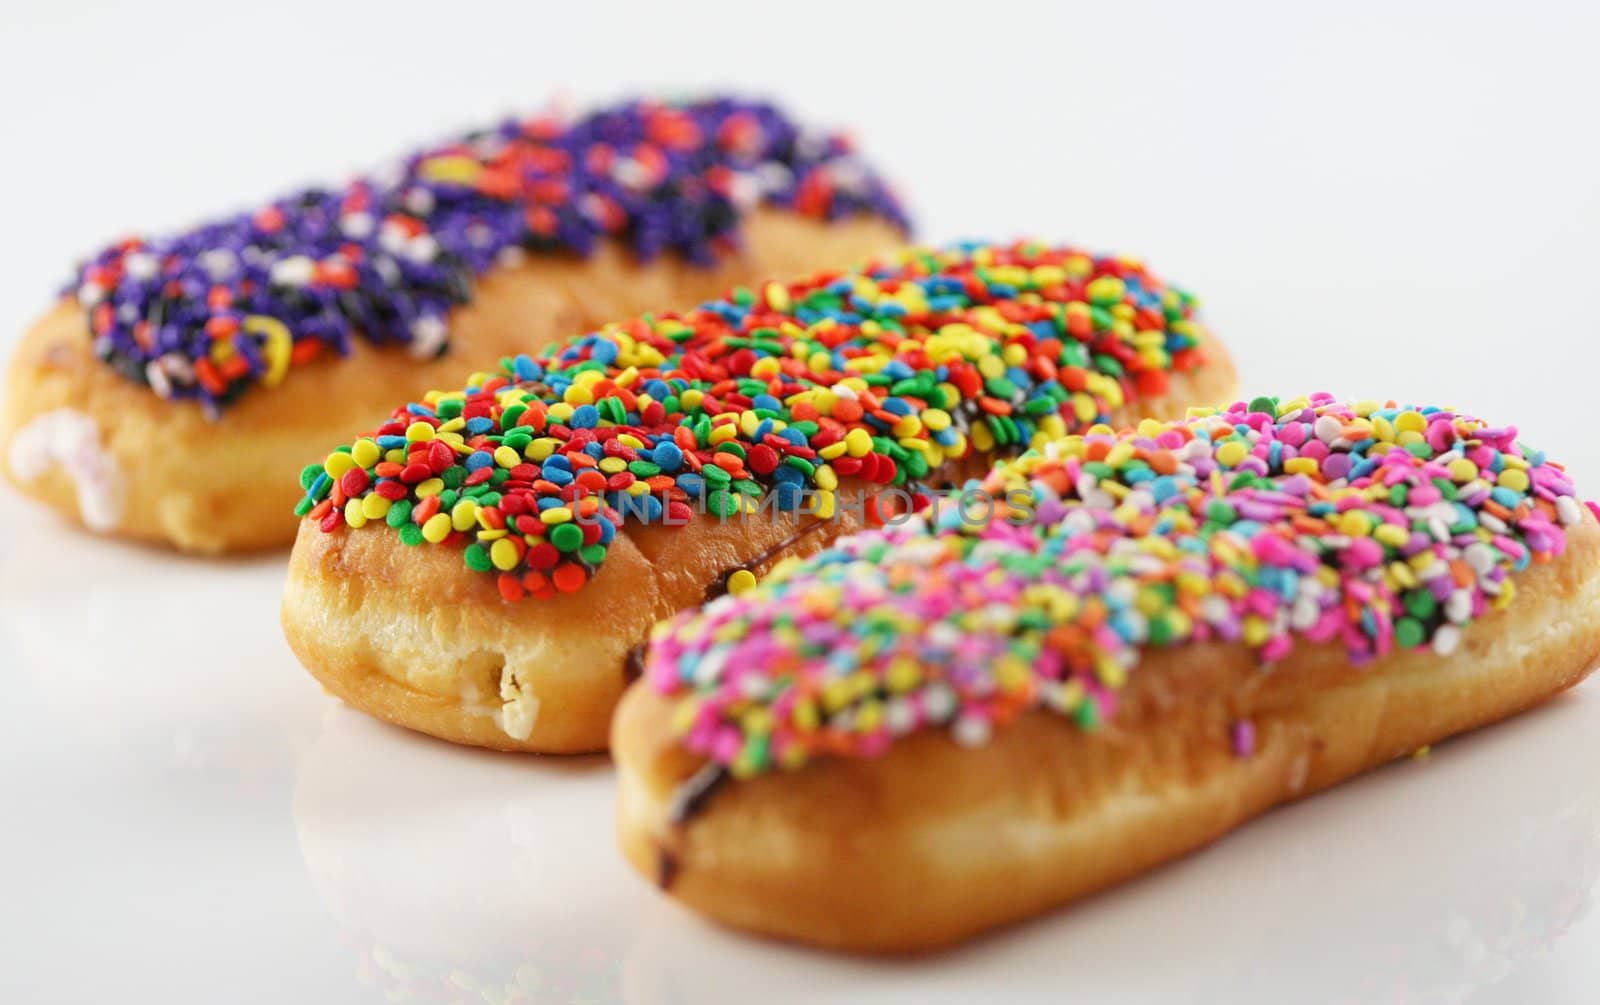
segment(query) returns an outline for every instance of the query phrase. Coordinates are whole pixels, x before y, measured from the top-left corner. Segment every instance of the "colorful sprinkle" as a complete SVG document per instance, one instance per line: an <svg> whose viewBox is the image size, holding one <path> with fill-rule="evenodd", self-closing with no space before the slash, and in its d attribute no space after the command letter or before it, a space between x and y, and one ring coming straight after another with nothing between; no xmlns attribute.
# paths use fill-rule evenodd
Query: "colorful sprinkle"
<svg viewBox="0 0 1600 1005"><path fill-rule="evenodd" d="M1300 642L1341 645L1356 666L1403 648L1453 653L1467 624L1514 599L1515 573L1563 553L1565 531L1583 515L1563 468L1517 442L1516 432L1449 409L1340 402L1320 395L1291 401L1260 399L1221 411L1197 410L1185 421L1066 437L998 468L983 487L1007 501L998 518L976 527L950 507L909 524L851 535L804 562L782 563L751 592L718 600L657 627L645 673L653 688L681 698L675 721L686 747L745 776L826 755L873 756L917 728L947 727L959 743L979 742L1028 708L1050 708L1088 729L1110 718L1141 649L1212 641L1243 642L1267 665L1283 659ZM1241 758L1255 752L1256 726L1241 719L1227 739Z"/></svg>
<svg viewBox="0 0 1600 1005"><path fill-rule="evenodd" d="M688 104L637 102L606 108L569 123L549 116L510 122L407 157L396 170L335 189L309 189L257 210L165 238L123 240L83 265L71 290L88 314L95 353L123 374L168 398L197 399L212 413L255 384L276 387L292 370L330 351L345 356L357 337L381 345L405 345L416 358L434 358L447 349L449 311L470 299L477 276L528 251L588 254L603 239L623 240L643 261L667 251L706 266L739 244L741 217L765 203L826 220L870 213L906 227L896 198L858 158L843 136L804 131L771 105L718 99Z"/></svg>
<svg viewBox="0 0 1600 1005"><path fill-rule="evenodd" d="M435 392L394 412L389 422L301 474L305 496L296 510L334 531L347 499L376 493L392 501L386 524L411 539L462 547L468 567L484 571L484 549L508 599L571 591L594 574L624 519L681 526L697 509L725 519L769 507L828 518L843 484L915 487L944 463L973 452L1014 454L1112 417L1133 395L1165 391L1169 374L1203 362L1192 297L1164 285L1131 259L1093 256L1074 249L1022 244L909 250L855 274L823 274L788 285L769 284L758 298L745 289L684 314L648 315L549 347L539 356L504 360L499 374L474 374L463 391ZM429 537L428 521L465 501L474 504L476 526L446 521ZM1090 306L1088 286L1113 277L1122 300Z"/></svg>

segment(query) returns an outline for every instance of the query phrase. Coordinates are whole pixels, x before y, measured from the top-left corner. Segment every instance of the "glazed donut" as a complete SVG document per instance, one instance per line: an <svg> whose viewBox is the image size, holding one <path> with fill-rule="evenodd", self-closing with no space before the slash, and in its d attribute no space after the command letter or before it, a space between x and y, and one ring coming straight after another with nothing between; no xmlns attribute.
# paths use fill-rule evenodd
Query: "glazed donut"
<svg viewBox="0 0 1600 1005"><path fill-rule="evenodd" d="M683 314L649 315L602 329L469 379L463 391L430 394L306 472L305 518L291 560L282 617L291 648L332 694L373 715L452 741L513 750L578 753L606 748L610 717L653 622L726 590L739 591L778 559L817 551L835 536L910 506L920 486L981 475L994 458L1105 420L1176 414L1191 400L1221 400L1234 387L1231 363L1193 318L1193 301L1129 260L1037 245L908 250L855 274L824 273L789 284L773 282Z"/></svg>
<svg viewBox="0 0 1600 1005"><path fill-rule="evenodd" d="M693 909L738 928L853 951L908 951L939 947L1069 901L1203 845L1265 810L1536 703L1584 678L1600 653L1600 531L1560 466L1517 442L1516 432L1449 410L1316 397L1287 401L1263 398L1176 422L1069 437L1000 468L982 484L997 515L977 522L952 509L841 540L808 561L783 563L753 590L683 614L654 633L641 680L625 695L614 724L622 847L637 869Z"/></svg>
<svg viewBox="0 0 1600 1005"><path fill-rule="evenodd" d="M610 107L570 122L548 117L514 121L411 155L393 170L333 190L311 189L250 212L161 239L120 241L83 265L69 294L24 336L11 365L1 428L8 431L0 464L16 487L95 530L211 554L283 546L293 540L294 475L342 436L384 414L395 401L578 330L651 309L691 306L735 284L862 260L900 244L906 223L898 202L841 137L804 130L771 106L719 99L681 105L640 102Z"/></svg>

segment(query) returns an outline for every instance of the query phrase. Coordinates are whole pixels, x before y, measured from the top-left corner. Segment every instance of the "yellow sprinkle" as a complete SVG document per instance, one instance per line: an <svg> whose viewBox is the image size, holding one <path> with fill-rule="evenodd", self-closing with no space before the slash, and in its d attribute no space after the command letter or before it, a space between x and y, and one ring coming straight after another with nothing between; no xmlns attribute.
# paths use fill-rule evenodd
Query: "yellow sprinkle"
<svg viewBox="0 0 1600 1005"><path fill-rule="evenodd" d="M871 435L864 429L858 427L852 429L846 434L844 442L850 455L854 457L861 457L871 452L873 447Z"/></svg>
<svg viewBox="0 0 1600 1005"><path fill-rule="evenodd" d="M503 444L496 447L493 453L493 458L498 466L508 469L521 463L522 458L515 449Z"/></svg>
<svg viewBox="0 0 1600 1005"><path fill-rule="evenodd" d="M1316 460L1308 457L1295 457L1284 462L1284 469L1286 473L1293 475L1301 475L1314 476L1318 471L1318 464Z"/></svg>
<svg viewBox="0 0 1600 1005"><path fill-rule="evenodd" d="M263 340L262 350L267 362L267 369L260 380L268 388L278 386L286 376L290 365L293 346L292 333L280 319L263 315L247 315L241 323L241 329L246 333L262 336Z"/></svg>
<svg viewBox="0 0 1600 1005"><path fill-rule="evenodd" d="M478 504L472 499L461 499L452 509L450 515L453 528L458 531L466 531L472 529L477 523Z"/></svg>
<svg viewBox="0 0 1600 1005"><path fill-rule="evenodd" d="M561 442L553 437L541 437L532 441L524 452L526 457L531 460L538 461L548 459Z"/></svg>
<svg viewBox="0 0 1600 1005"><path fill-rule="evenodd" d="M1414 432L1421 433L1425 431L1427 426L1427 421L1421 413L1414 411L1405 411L1396 416L1394 420L1395 427L1402 432Z"/></svg>
<svg viewBox="0 0 1600 1005"><path fill-rule="evenodd" d="M739 569L730 576L727 582L727 590L729 594L740 595L753 590L757 584L757 579L753 572L746 569Z"/></svg>
<svg viewBox="0 0 1600 1005"><path fill-rule="evenodd" d="M443 541L450 533L452 529L451 517L444 513L436 513L425 522L422 527L422 532L424 539L431 543L438 543Z"/></svg>
<svg viewBox="0 0 1600 1005"><path fill-rule="evenodd" d="M414 491L419 498L424 498L439 495L445 488L443 480L437 477L428 479L417 485Z"/></svg>
<svg viewBox="0 0 1600 1005"><path fill-rule="evenodd" d="M374 493L363 497L360 501L363 514L369 520L375 520L385 518L392 504L387 498Z"/></svg>
<svg viewBox="0 0 1600 1005"><path fill-rule="evenodd" d="M1340 533L1352 537L1358 537L1367 536L1371 529L1367 516L1361 510L1350 510L1336 518L1336 525Z"/></svg>
<svg viewBox="0 0 1600 1005"><path fill-rule="evenodd" d="M372 439L362 438L351 445L351 456L356 464L363 468L371 468L378 462L383 452Z"/></svg>
<svg viewBox="0 0 1600 1005"><path fill-rule="evenodd" d="M491 563L498 569L505 571L512 569L517 564L518 558L517 549L510 538L502 538L494 541L490 548L490 555Z"/></svg>
<svg viewBox="0 0 1600 1005"><path fill-rule="evenodd" d="M1249 454L1249 450L1244 442L1237 440L1230 440L1217 448L1216 455L1218 462L1227 467L1234 467L1244 460Z"/></svg>
<svg viewBox="0 0 1600 1005"><path fill-rule="evenodd" d="M566 507L554 507L543 511L539 515L542 522L547 525L555 525L569 522L574 518L571 509Z"/></svg>
<svg viewBox="0 0 1600 1005"><path fill-rule="evenodd" d="M346 523L353 528L358 529L366 524L369 518L365 514L361 501L357 499L348 499L344 508L344 518Z"/></svg>
<svg viewBox="0 0 1600 1005"><path fill-rule="evenodd" d="M773 310L784 313L788 312L791 302L788 290L781 283L771 282L766 285L764 292L768 304Z"/></svg>
<svg viewBox="0 0 1600 1005"><path fill-rule="evenodd" d="M337 480L357 465L350 454L339 451L335 451L327 456L323 464L324 469L330 478Z"/></svg>
<svg viewBox="0 0 1600 1005"><path fill-rule="evenodd" d="M1460 458L1450 462L1447 469L1453 481L1457 483L1467 483L1478 476L1479 470L1475 463L1464 458Z"/></svg>
<svg viewBox="0 0 1600 1005"><path fill-rule="evenodd" d="M1409 538L1408 532L1400 526L1389 523L1383 523L1374 530L1372 536L1381 543L1393 548L1399 548L1405 545Z"/></svg>
<svg viewBox="0 0 1600 1005"><path fill-rule="evenodd" d="M1497 479L1500 486L1519 492L1527 492L1531 481L1525 471L1514 468L1507 468L1501 471Z"/></svg>
<svg viewBox="0 0 1600 1005"><path fill-rule="evenodd" d="M435 430L433 426L426 422L418 420L412 423L406 429L406 439L410 442L424 442L431 441L435 436Z"/></svg>

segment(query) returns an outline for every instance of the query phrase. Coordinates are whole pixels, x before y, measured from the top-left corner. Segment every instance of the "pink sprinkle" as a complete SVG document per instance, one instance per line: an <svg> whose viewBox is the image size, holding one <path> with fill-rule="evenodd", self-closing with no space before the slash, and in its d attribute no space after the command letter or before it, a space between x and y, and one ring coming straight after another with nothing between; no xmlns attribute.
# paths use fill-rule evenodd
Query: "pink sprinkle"
<svg viewBox="0 0 1600 1005"><path fill-rule="evenodd" d="M1256 733L1253 722L1247 719L1242 719L1235 722L1232 729L1232 740L1234 753L1237 757L1246 758L1252 757L1255 751Z"/></svg>

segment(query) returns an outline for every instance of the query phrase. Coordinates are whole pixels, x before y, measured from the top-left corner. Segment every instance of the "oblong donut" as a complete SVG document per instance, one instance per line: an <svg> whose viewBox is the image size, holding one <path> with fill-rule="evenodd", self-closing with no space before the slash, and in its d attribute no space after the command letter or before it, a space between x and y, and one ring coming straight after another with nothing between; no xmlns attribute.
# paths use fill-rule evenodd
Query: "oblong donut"
<svg viewBox="0 0 1600 1005"><path fill-rule="evenodd" d="M666 307L688 307L739 283L857 261L902 243L905 219L893 197L837 137L803 131L770 106L718 99L680 107L643 102L604 109L568 125L536 118L410 156L397 177L358 181L340 192L290 197L262 210L147 244L118 243L82 268L78 287L24 334L9 367L1 422L0 467L15 487L93 530L206 554L285 546L293 540L294 475L342 435L384 413L396 397L443 385L471 369L612 319ZM338 269L315 273L300 245L269 246L250 222L270 213L308 248L328 240L297 200L362 195L363 254L405 261L413 249L459 251L465 238L451 236L478 207L446 202L466 182L431 164L459 172L489 167L523 172L488 196L499 213L529 213L527 230L506 231L502 220L481 261L450 260L449 280L363 274L350 291ZM265 247L282 283L266 307L240 293L242 271L210 288L194 276L207 255L239 247ZM214 324L233 325L249 366L216 394L194 376L195 362L217 346L204 333ZM130 275L157 267L191 284L173 298ZM167 337L184 344L158 356L144 345L168 314L185 322ZM388 205L390 216L422 232L384 245L376 208ZM610 167L539 163L542 153L593 154L605 150ZM409 322L372 313L398 300L415 314ZM704 232L658 232L664 218L674 228L704 216ZM323 297L355 297L317 314L302 304ZM561 221L555 231L542 234L539 211ZM212 305L216 289L232 290L238 301ZM290 367L281 356L312 352Z"/></svg>
<svg viewBox="0 0 1600 1005"><path fill-rule="evenodd" d="M707 600L739 570L759 573L786 557L807 555L860 526L865 513L840 502L831 517L793 509L726 521L695 513L683 527L624 521L600 566L582 572L588 581L571 593L552 589L544 572L477 573L463 567L461 551L481 529L454 534L455 547L406 546L391 528L351 527L326 500L303 524L291 561L283 611L286 636L300 660L334 695L371 714L445 739L509 750L572 752L606 748L611 710L630 677L630 654L656 620ZM842 337L845 314L793 307L840 284L851 290L857 310L905 318L909 332L899 358L915 361L931 335L982 360L1008 343L1054 345L1003 312L1027 308L1041 325L1079 314L1085 284L1120 271L1145 302L1172 296L1172 317L1138 337L1150 352L1138 358L1131 326L1123 338L1106 329L1049 349L1050 359L1088 361L1065 379L1080 388L1038 419L1007 419L1030 440L1043 429L1083 428L1087 421L1177 415L1190 401L1219 399L1232 391L1233 370L1224 352L1191 320L1184 300L1125 259L1094 258L1072 250L1019 245L1009 248L914 249L856 275L827 275L762 288L763 303L718 302L679 318L669 315L612 326L548 351L543 363L577 366L596 352L685 327L694 353L721 353L732 329L771 330L797 324L755 355L781 368L804 325ZM924 479L959 482L985 473L994 456L1009 449L994 441L976 397L950 405L952 428L985 429L978 450L963 431ZM911 289L959 288L985 271L991 276L978 304L896 313ZM1019 269L1057 270L1069 258L1081 275L1040 290L1014 290L1000 281ZM478 396L502 410L510 393L561 401L540 378ZM822 419L844 430L836 376L809 379L829 411ZM846 500L883 490L851 469L828 493ZM1127 351L1131 363L1114 378L1082 352L1088 344L1103 354ZM399 410L391 434L447 399L430 395L416 411ZM1063 386L1053 376L1018 390L1019 400ZM501 590L521 597L525 576L547 595L508 604ZM879 336L856 336L847 344L869 354ZM683 422L669 418L652 435L667 435ZM363 474L357 502L376 491ZM610 375L628 368L624 358L601 369ZM1148 335L1175 340L1158 353Z"/></svg>
<svg viewBox="0 0 1600 1005"><path fill-rule="evenodd" d="M665 626L647 660L646 678L624 695L614 726L621 846L636 868L679 900L720 922L766 934L855 951L908 951L939 947L1070 901L1192 850L1265 811L1452 735L1511 715L1582 679L1600 657L1600 528L1556 467L1540 462L1543 474L1496 533L1533 561L1450 556L1448 601L1435 607L1406 588L1350 606L1349 583L1383 583L1355 576L1313 614L1258 608L1266 635L1229 638L1227 617L1195 607L1205 638L1150 644L1148 629L1184 606L1151 605L1142 636L1135 620L1126 639L1084 614L1047 616L1037 636L998 627L943 639L908 615L907 633L886 651L865 657L830 628L811 639L807 609L827 620L847 579L868 594L880 583L903 583L907 596L882 610L918 611L954 587L937 571L952 536L985 539L994 550L1009 529L869 532L807 562L785 566L749 595L725 599ZM1049 522L1078 521L1048 568L1085 570L1050 579L1090 610L1127 576L1095 581L1109 554L1151 556L1158 550L1120 551L1129 541L1163 536L1133 514L1088 518L1082 496L1106 484L1081 484L1084 440L1056 459L1028 458L990 480L991 488L1030 486ZM969 655L921 665L916 683L904 691L870 690L822 716L863 715L861 700L919 705L939 680L978 704L950 709L933 730L903 718L893 735L800 730L775 695L832 678L880 672L887 661L918 651L960 653ZM1290 506L1252 519L1319 539L1336 563L1350 559L1352 542ZM1015 638L1031 638L1034 679L982 695L974 681L1004 681L999 665ZM1059 680L1085 681L1115 697L1114 710L1088 729L1076 717L1106 706L1053 700ZM1461 441L1492 442L1496 457L1525 457L1509 433L1464 418ZM1261 422L1260 400L1187 425L1216 431ZM762 756L784 762L783 730L800 766L781 771L743 761L753 737L765 737ZM1290 420L1334 415L1352 417L1326 397L1284 405ZM1242 504L1202 474L1192 505ZM1163 428L1088 438L1088 442L1144 448ZM1384 633L1408 618L1432 635L1419 644L1408 623L1402 647ZM981 602L959 591L956 614L978 619ZM766 628L784 611L797 622L792 636ZM878 623L872 610L851 606L848 621ZM1177 581L1155 562L1145 584ZM1387 421L1399 410L1372 406L1365 414ZM768 716L765 733L750 732L751 715ZM1003 711L967 719L986 700ZM1469 477L1458 483L1469 497L1480 490ZM1074 670L1043 669L1058 656Z"/></svg>

